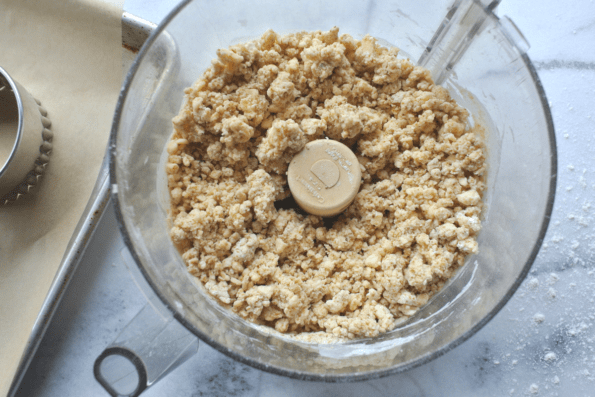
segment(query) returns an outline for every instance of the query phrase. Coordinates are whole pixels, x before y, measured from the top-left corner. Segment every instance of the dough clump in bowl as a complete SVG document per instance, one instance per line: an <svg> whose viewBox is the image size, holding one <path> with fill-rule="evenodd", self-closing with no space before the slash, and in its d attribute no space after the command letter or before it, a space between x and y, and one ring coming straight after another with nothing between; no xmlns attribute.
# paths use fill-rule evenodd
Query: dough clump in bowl
<svg viewBox="0 0 595 397"><path fill-rule="evenodd" d="M210 295L245 319L287 333L322 332L337 338L374 337L395 327L395 323L412 315L434 295L464 262L466 256L477 252L476 236L479 231L486 164L480 133L469 125L467 111L452 100L445 89L433 83L429 71L397 57L399 49L382 47L369 35L358 41L334 28L327 32L302 32L281 36L270 30L257 40L219 50L209 69L186 91L181 111L173 120L174 133L167 147L169 156L166 168L171 199L171 238L179 249L190 273L199 279ZM362 169L362 185L354 201L341 215L331 220L307 214L292 204L286 174L289 163L308 141L325 138L337 140L352 148Z"/></svg>

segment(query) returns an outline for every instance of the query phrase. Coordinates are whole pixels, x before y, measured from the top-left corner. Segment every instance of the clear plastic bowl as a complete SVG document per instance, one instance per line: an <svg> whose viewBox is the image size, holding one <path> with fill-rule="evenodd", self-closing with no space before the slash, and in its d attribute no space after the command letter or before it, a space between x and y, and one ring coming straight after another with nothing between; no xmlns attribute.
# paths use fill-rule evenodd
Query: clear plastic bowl
<svg viewBox="0 0 595 397"><path fill-rule="evenodd" d="M449 1L399 2L345 2L337 0L304 0L297 2L264 1L257 3L239 1L185 2L172 12L145 44L128 76L116 112L110 144L111 154L110 176L117 215L125 240L141 271L156 293L177 319L202 340L228 356L265 371L301 379L336 381L371 379L395 373L426 362L455 347L480 329L504 306L526 275L539 249L547 227L553 204L556 176L556 154L553 124L545 96L535 71L525 52L526 44L509 19L501 20L478 2L459 0L452 9ZM252 324L223 308L197 286L169 238L167 215L169 200L164 172L165 146L172 132L171 120L178 112L185 88L191 85L209 65L217 49L258 37L269 28L282 34L296 31L327 30L334 26L358 39L369 34L399 48L416 63L419 59L435 73L445 73L444 85L458 102L470 110L475 120L487 126L486 139L489 168L483 227L478 237L479 251L433 299L405 324L375 338L353 340L336 344L304 343Z"/></svg>

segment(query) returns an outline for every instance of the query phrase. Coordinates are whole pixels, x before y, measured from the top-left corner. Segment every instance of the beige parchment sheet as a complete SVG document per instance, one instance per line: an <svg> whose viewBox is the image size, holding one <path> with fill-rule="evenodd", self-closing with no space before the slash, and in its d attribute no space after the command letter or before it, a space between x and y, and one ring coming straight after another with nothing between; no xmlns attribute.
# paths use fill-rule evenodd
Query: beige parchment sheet
<svg viewBox="0 0 595 397"><path fill-rule="evenodd" d="M0 0L0 65L47 108L54 134L53 149L46 173L35 192L9 206L0 207L0 397L7 394L38 313L63 257L67 245L87 203L96 180L105 151L121 81L121 34L122 0Z"/></svg>

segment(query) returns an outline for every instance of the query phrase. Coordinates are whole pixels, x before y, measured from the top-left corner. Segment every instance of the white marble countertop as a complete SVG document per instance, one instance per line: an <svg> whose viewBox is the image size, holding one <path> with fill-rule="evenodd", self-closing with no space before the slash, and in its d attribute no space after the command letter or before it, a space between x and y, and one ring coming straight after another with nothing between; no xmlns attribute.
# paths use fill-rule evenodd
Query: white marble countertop
<svg viewBox="0 0 595 397"><path fill-rule="evenodd" d="M551 106L555 126L558 152L558 183L553 214L544 244L527 279L509 302L494 319L466 342L430 363L400 374L372 381L337 384L300 381L265 373L234 361L203 343L196 355L147 391L142 396L370 396L504 396L595 396L595 133L595 3L591 0L564 2L553 0L503 1L498 10L498 15L507 15L516 23L532 46L528 53L536 67ZM17 396L108 396L93 377L93 361L145 304L145 299L132 280L119 254L124 246L110 205L23 380ZM126 0L125 10L154 22L160 21L175 4L177 0Z"/></svg>

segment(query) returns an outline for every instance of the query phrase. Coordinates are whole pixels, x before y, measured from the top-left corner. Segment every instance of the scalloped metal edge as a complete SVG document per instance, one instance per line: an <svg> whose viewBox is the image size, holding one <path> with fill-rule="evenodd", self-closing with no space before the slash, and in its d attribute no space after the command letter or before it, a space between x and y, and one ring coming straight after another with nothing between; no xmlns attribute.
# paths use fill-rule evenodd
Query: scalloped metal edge
<svg viewBox="0 0 595 397"><path fill-rule="evenodd" d="M39 148L40 154L37 159L36 159L32 170L28 172L23 181L10 191L0 198L0 205L7 205L16 201L31 191L38 183L45 172L45 168L49 162L50 155L53 147L52 143L53 137L53 133L50 128L51 126L51 121L47 116L47 110L41 106L41 103L38 99L34 98L38 106L43 127L42 133L41 133L43 141Z"/></svg>

